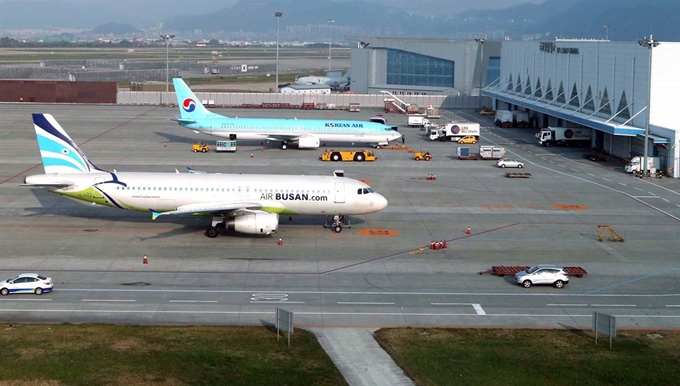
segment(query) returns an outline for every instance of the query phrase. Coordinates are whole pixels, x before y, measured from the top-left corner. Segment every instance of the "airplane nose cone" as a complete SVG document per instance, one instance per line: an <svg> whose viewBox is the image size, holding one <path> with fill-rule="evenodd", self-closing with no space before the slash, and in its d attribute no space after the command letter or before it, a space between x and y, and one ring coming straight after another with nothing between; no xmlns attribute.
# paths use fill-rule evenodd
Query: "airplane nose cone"
<svg viewBox="0 0 680 386"><path fill-rule="evenodd" d="M376 198L374 206L377 211L384 209L387 205L388 203L387 199L383 196L379 194L378 193L378 197L376 197Z"/></svg>

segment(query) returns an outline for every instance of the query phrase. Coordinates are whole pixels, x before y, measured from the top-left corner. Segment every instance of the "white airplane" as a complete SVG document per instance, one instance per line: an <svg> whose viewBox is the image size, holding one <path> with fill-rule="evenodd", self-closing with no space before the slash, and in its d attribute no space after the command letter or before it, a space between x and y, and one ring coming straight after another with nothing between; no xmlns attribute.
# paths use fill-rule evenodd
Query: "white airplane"
<svg viewBox="0 0 680 386"><path fill-rule="evenodd" d="M328 85L333 90L349 90L350 84L350 71L348 70L344 75L338 70L328 70L325 76L312 76L296 77L293 84L302 85Z"/></svg>
<svg viewBox="0 0 680 386"><path fill-rule="evenodd" d="M219 235L220 227L242 233L268 235L277 231L279 222L279 215L320 215L333 216L331 227L335 232L341 232L343 225L348 224L346 216L373 213L387 207L387 200L363 182L339 176L216 174L195 171L191 173L129 172L106 171L95 166L76 145L51 114L33 114L33 121L45 173L26 177L23 185L44 188L54 193L91 203L123 209L151 212L153 220L160 216L187 215L212 216L212 225L206 231L206 235L211 238Z"/></svg>
<svg viewBox="0 0 680 386"><path fill-rule="evenodd" d="M290 142L297 143L299 148L318 148L322 142L340 142L363 143L380 146L401 138L396 126L389 126L379 123L367 121L340 120L326 119L321 120L303 119L239 118L228 117L214 113L205 108L200 101L182 79L174 78L173 82L175 89L180 115L176 116L176 120L181 126L194 131L232 140L266 140L281 141L281 148L285 150Z"/></svg>

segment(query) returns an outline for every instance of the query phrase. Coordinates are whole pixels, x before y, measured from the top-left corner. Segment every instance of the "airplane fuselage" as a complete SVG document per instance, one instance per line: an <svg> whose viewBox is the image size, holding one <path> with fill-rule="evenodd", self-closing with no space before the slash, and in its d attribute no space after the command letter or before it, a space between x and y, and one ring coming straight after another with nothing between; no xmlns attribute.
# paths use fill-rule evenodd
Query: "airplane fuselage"
<svg viewBox="0 0 680 386"><path fill-rule="evenodd" d="M126 172L98 172L71 174L43 174L26 177L26 184L43 186L55 193L88 202L130 210L163 212L172 211L181 206L203 202L209 203L230 202L242 203L246 207L258 204L261 210L272 213L289 215L298 214L365 214L377 211L385 207L387 203L384 197L374 192L364 183L350 178L327 176L303 176L220 174L161 173ZM60 183L70 183L66 188L46 186Z"/></svg>
<svg viewBox="0 0 680 386"><path fill-rule="evenodd" d="M274 119L244 118L232 118L216 117L214 118L198 118L195 123L178 122L183 127L215 136L243 140L263 140L284 137L297 137L312 136L316 137L322 142L349 142L382 143L388 142L401 138L401 134L390 127L375 122L349 121L314 120Z"/></svg>

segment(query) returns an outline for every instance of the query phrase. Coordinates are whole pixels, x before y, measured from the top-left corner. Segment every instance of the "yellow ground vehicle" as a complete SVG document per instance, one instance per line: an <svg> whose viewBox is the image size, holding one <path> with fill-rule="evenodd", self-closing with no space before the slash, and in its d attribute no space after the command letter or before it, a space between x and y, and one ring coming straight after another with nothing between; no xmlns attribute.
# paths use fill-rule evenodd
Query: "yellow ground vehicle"
<svg viewBox="0 0 680 386"><path fill-rule="evenodd" d="M494 115L495 113L495 111L489 108L482 108L479 112L480 115Z"/></svg>
<svg viewBox="0 0 680 386"><path fill-rule="evenodd" d="M373 161L377 159L376 155L371 151L360 150L356 151L350 150L343 150L339 151L329 150L331 151L326 151L321 155L320 159L324 161L354 161L358 162L369 161Z"/></svg>
<svg viewBox="0 0 680 386"><path fill-rule="evenodd" d="M194 153L199 152L204 152L202 153L209 152L210 152L211 148L206 144L200 141L196 144L192 145L192 150Z"/></svg>
<svg viewBox="0 0 680 386"><path fill-rule="evenodd" d="M477 138L474 136L467 136L460 138L457 142L460 144L474 144L477 142Z"/></svg>
<svg viewBox="0 0 680 386"><path fill-rule="evenodd" d="M421 160L430 161L432 157L432 155L428 152L423 152L422 150L418 152L415 152L414 155L414 159L417 161Z"/></svg>

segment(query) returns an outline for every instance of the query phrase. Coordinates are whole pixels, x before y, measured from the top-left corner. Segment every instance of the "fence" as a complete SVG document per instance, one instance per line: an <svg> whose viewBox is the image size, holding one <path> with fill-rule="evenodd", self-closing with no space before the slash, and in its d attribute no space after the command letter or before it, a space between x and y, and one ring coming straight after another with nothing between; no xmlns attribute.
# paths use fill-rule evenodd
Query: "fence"
<svg viewBox="0 0 680 386"><path fill-rule="evenodd" d="M211 107L240 108L273 106L280 107L301 108L303 104L313 104L317 108L330 108L347 109L350 103L357 103L362 107L382 108L384 104L383 94L336 94L314 95L259 93L195 92L197 98L204 102L209 102ZM481 105L478 96L413 95L408 96L400 96L405 102L415 104L422 107L431 105L436 108L461 109L474 109ZM117 104L132 105L148 105L173 104L177 101L174 91L169 93L161 92L144 92L118 91ZM490 98L482 97L482 105L490 103Z"/></svg>

